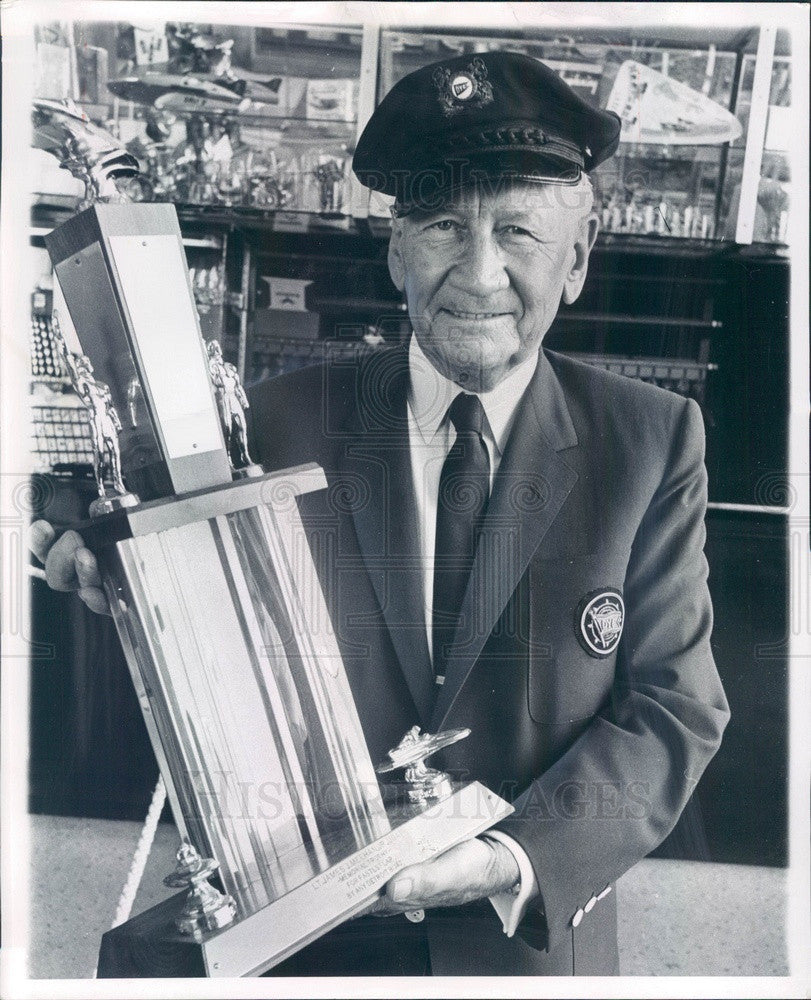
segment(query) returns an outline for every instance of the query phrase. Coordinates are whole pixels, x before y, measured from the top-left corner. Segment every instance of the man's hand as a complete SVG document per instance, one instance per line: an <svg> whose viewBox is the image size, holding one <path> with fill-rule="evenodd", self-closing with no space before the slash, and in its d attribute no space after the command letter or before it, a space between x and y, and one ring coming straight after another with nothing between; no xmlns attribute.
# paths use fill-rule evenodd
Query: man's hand
<svg viewBox="0 0 811 1000"><path fill-rule="evenodd" d="M84 545L83 539L76 531L68 530L57 541L54 527L44 519L33 522L30 529L30 543L32 552L45 565L46 581L51 588L58 591L77 591L79 596L92 612L110 615L109 605L104 592L95 557Z"/></svg>
<svg viewBox="0 0 811 1000"><path fill-rule="evenodd" d="M370 909L364 912L382 916L430 907L459 905L509 890L517 881L520 874L516 859L507 847L500 843L471 838L426 862L405 868L390 880L383 890L383 894Z"/></svg>

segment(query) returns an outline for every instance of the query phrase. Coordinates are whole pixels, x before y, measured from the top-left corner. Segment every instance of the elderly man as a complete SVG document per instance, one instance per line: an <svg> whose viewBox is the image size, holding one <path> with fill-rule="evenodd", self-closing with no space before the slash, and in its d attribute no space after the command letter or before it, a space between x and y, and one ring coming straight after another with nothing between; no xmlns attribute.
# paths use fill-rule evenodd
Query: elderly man
<svg viewBox="0 0 811 1000"><path fill-rule="evenodd" d="M306 369L254 387L251 398L252 452L268 470L316 460L325 470L330 488L303 501L302 519L333 537L323 583L371 755L379 759L414 723L430 729L470 726L472 737L445 751L442 764L460 777L477 778L514 803L515 813L495 829L394 877L373 912L343 925L274 970L275 974L601 974L617 972L615 880L667 836L719 742L729 713L708 645L712 620L703 553L706 482L700 412L693 402L540 349L560 302L573 303L582 288L597 229L587 171L615 151L620 128L615 116L591 108L541 63L516 53L490 53L427 65L399 82L376 110L358 144L353 167L361 182L395 197L389 259L391 277L406 299L414 334L403 348L374 352L360 361ZM53 532L39 523L34 534L53 586L78 589L91 608L103 609L94 560L72 532L49 550Z"/></svg>

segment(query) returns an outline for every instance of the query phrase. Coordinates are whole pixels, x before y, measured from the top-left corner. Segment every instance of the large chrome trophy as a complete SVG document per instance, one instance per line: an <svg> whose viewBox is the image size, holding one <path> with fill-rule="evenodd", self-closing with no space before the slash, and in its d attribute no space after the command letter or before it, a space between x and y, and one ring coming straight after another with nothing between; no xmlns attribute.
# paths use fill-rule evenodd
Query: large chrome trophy
<svg viewBox="0 0 811 1000"><path fill-rule="evenodd" d="M480 784L452 785L442 773L426 767L423 759L467 733L407 734L380 770L405 769L400 794L386 804L366 745L297 503L302 495L327 488L324 472L314 465L267 475L251 464L245 442L244 395L235 370L224 362L219 347L202 341L174 205L95 202L45 238L82 354L65 360L98 430L98 494L89 520L78 527L97 556L106 590L181 838L177 869L166 881L184 891L104 935L99 962L99 976L250 975L269 969L334 926L367 908L391 875L484 830L512 809ZM65 128L69 168L76 172L76 115L70 115ZM44 147L58 139L59 115L50 107ZM217 869L223 892L207 880ZM105 146L105 162L121 165Z"/></svg>

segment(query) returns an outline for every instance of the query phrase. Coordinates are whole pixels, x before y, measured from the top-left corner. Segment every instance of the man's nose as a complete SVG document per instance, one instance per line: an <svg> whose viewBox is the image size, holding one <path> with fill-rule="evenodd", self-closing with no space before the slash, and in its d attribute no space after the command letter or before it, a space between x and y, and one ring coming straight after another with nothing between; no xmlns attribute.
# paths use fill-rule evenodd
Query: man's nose
<svg viewBox="0 0 811 1000"><path fill-rule="evenodd" d="M462 289L478 294L494 292L509 287L509 279L498 243L493 234L480 233L472 234L465 243L464 249L456 263L456 282Z"/></svg>

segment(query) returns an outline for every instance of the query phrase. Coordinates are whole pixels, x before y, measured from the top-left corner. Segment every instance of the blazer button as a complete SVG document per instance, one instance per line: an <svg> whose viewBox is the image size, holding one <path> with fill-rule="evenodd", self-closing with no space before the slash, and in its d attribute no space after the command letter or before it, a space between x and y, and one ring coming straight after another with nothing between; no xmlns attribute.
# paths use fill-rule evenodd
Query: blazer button
<svg viewBox="0 0 811 1000"><path fill-rule="evenodd" d="M612 890L610 885L607 885L597 896L597 900L601 900L611 892Z"/></svg>
<svg viewBox="0 0 811 1000"><path fill-rule="evenodd" d="M423 921L425 917L425 913L423 909L416 910L410 911L405 911L404 915L411 922L417 923Z"/></svg>
<svg viewBox="0 0 811 1000"><path fill-rule="evenodd" d="M585 905L584 909L586 913L590 913L596 904L597 898L594 894Z"/></svg>
<svg viewBox="0 0 811 1000"><path fill-rule="evenodd" d="M582 921L584 914L584 910L580 907L576 912L572 918L572 927L577 928Z"/></svg>

